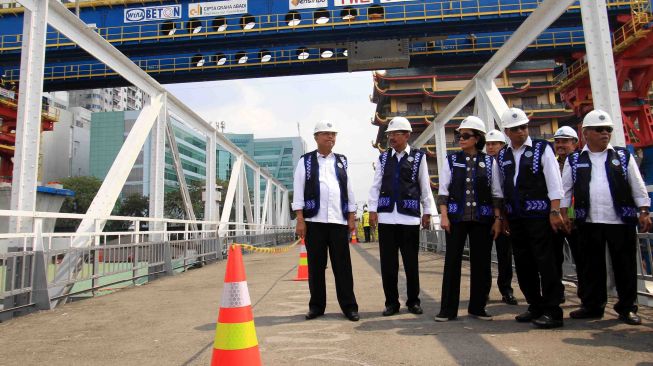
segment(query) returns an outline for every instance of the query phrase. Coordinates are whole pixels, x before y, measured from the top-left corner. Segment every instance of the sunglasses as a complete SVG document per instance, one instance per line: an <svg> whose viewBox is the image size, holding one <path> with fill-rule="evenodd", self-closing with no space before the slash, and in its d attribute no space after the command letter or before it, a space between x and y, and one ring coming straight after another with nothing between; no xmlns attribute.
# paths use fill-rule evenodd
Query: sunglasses
<svg viewBox="0 0 653 366"><path fill-rule="evenodd" d="M462 133L464 134L457 134L456 137L457 139L462 140L467 140L471 138L476 136L477 135L466 133Z"/></svg>
<svg viewBox="0 0 653 366"><path fill-rule="evenodd" d="M508 130L511 132L516 132L527 129L529 127L525 124L518 126L509 128Z"/></svg>
<svg viewBox="0 0 653 366"><path fill-rule="evenodd" d="M599 126L597 127L593 127L587 128L598 133L609 132L607 133L612 133L613 131L613 127L607 126Z"/></svg>

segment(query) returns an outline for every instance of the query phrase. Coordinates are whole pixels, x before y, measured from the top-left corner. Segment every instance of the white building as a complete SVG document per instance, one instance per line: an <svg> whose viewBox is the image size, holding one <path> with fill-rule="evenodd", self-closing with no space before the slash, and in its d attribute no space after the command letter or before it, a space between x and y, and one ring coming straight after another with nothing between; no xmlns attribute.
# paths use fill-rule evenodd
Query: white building
<svg viewBox="0 0 653 366"><path fill-rule="evenodd" d="M121 87L117 88L97 89L70 91L70 107L82 107L94 112L124 111L129 110L142 110L144 99L144 93L136 87Z"/></svg>

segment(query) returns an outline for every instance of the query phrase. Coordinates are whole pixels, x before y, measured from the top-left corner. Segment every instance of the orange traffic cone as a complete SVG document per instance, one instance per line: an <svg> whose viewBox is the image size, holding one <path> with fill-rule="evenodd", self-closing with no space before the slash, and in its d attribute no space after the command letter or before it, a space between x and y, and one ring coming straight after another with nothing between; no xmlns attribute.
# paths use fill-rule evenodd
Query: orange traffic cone
<svg viewBox="0 0 653 366"><path fill-rule="evenodd" d="M353 232L352 230L351 237L351 244L356 244L358 243L355 229Z"/></svg>
<svg viewBox="0 0 653 366"><path fill-rule="evenodd" d="M224 365L245 365L250 366L261 365L261 360L251 306L251 302L248 290L240 246L232 245L229 250L223 292L216 329L211 366Z"/></svg>
<svg viewBox="0 0 653 366"><path fill-rule="evenodd" d="M300 257L298 267L297 277L293 280L298 281L308 281L308 274L307 253L304 239L302 239L300 246Z"/></svg>

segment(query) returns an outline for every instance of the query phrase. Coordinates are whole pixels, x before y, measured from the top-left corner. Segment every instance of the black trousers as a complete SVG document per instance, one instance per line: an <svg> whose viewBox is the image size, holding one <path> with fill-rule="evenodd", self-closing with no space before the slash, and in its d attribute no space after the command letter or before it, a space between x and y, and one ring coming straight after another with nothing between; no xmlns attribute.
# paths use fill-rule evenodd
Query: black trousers
<svg viewBox="0 0 653 366"><path fill-rule="evenodd" d="M556 319L562 319L563 313L560 307L560 300L565 291L558 273L552 239L553 232L548 219L519 219L510 221L510 226L517 278L521 290L529 305L529 311L536 315L544 314L549 315Z"/></svg>
<svg viewBox="0 0 653 366"><path fill-rule="evenodd" d="M365 242L370 242L370 230L371 232L370 226L364 226L364 230Z"/></svg>
<svg viewBox="0 0 653 366"><path fill-rule="evenodd" d="M477 222L459 222L451 224L450 233L446 233L446 247L444 273L442 286L440 315L451 317L457 317L460 294L461 270L463 251L466 240L469 236L470 248L470 300L468 306L468 312L480 314L485 308L488 295L490 291L492 278L491 271L491 250L492 246L491 225Z"/></svg>
<svg viewBox="0 0 653 366"><path fill-rule="evenodd" d="M513 295L513 290L511 285L513 276L513 260L512 245L510 237L502 234L494 241L497 255L498 269L497 286L502 296Z"/></svg>
<svg viewBox="0 0 653 366"><path fill-rule="evenodd" d="M343 312L358 311L358 307L354 293L351 259L349 249L349 231L347 225L306 222L307 227L305 239L309 276L309 283L310 295L309 308L317 312L324 312L326 305L326 295L325 272L327 264L327 258L331 256L331 265L335 279L335 283L338 302Z"/></svg>
<svg viewBox="0 0 653 366"><path fill-rule="evenodd" d="M419 225L407 225L379 224L378 229L382 280L385 297L385 306L399 308L400 306L398 288L398 253L401 252L406 277L407 297L406 306L420 305L419 293L420 291L418 262L419 242Z"/></svg>
<svg viewBox="0 0 653 366"><path fill-rule="evenodd" d="M565 239L569 245L573 261L576 266L578 273L578 268L580 267L579 260L581 260L581 257L578 253L578 231L574 224L574 226L570 234L559 232L553 234L553 244L555 252L556 263L559 276L562 280L563 276L564 250Z"/></svg>
<svg viewBox="0 0 653 366"><path fill-rule="evenodd" d="M638 247L635 225L603 224L586 223L578 225L579 235L579 253L582 258L582 266L579 271L579 281L582 285L582 292L578 292L583 306L591 310L602 311L607 303L606 243L611 259L619 301L614 306L615 311L620 314L637 311L636 301L637 297L637 274L636 251Z"/></svg>

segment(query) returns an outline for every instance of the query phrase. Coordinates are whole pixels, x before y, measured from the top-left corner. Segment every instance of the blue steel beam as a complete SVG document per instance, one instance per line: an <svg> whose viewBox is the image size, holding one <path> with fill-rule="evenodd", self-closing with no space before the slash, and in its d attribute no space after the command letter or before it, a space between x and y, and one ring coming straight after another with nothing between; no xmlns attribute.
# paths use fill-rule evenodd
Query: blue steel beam
<svg viewBox="0 0 653 366"><path fill-rule="evenodd" d="M186 1L162 1L163 8L154 6L138 7L134 5L90 8L82 9L81 18L124 53L131 56L157 55L187 52L189 48L200 51L218 46L224 49L272 47L307 43L328 43L393 38L428 37L487 32L513 31L538 6L538 0L430 0L380 4L378 0L339 0L327 1L329 7L291 10L290 1L250 1L245 13L220 16L191 17L191 12L196 10L199 4ZM0 17L0 65L14 62L20 49L20 27L22 15ZM78 59L87 55L58 33L53 31L48 34L48 57L55 60ZM557 27L576 26L580 24L579 10L572 7L553 25ZM611 17L629 11L629 6L638 0L608 0ZM143 9L160 10L155 19L140 22L133 14ZM255 24L252 29L242 30L243 25L251 20ZM227 4L248 3L243 0L228 0ZM351 3L351 6L335 6L335 3ZM383 15L375 14L374 9L383 11ZM169 9L165 15L162 9ZM166 16L171 19L159 19Z"/></svg>

